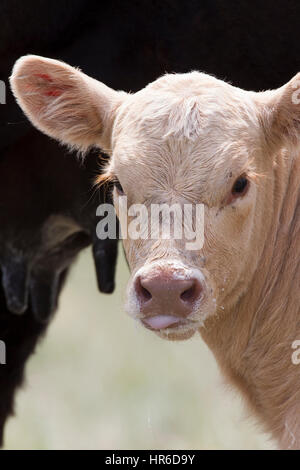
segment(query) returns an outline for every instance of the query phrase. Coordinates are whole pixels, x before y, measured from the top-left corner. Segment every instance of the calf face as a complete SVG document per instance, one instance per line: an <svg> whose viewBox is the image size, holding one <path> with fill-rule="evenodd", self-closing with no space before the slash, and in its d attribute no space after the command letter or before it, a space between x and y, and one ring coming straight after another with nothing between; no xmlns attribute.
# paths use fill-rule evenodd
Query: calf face
<svg viewBox="0 0 300 470"><path fill-rule="evenodd" d="M261 93L246 92L205 74L196 72L180 75L166 75L133 95L114 91L71 67L59 62L32 56L18 60L11 79L12 88L23 110L39 129L69 145L85 150L92 145L98 145L112 156L104 175L100 176L99 181L111 180L114 184L113 194L123 233L133 219L133 213L124 209L124 195L128 208L137 203L144 206L144 217L150 221L153 205L176 206L171 222L171 230L175 227L179 211L189 205L194 209L200 205L204 215L204 243L196 249L190 249L185 235L178 237L164 237L163 216L153 223L159 236L153 239L144 226L140 237L124 237L124 248L132 274L128 289L127 311L146 327L169 339L184 339L193 335L209 317L225 315L247 289L258 267L272 218L272 207L277 194L273 175L276 170L276 155L283 146L294 147L300 118L298 89L300 85L298 76L279 90ZM191 211L189 223L199 231L197 211Z"/></svg>

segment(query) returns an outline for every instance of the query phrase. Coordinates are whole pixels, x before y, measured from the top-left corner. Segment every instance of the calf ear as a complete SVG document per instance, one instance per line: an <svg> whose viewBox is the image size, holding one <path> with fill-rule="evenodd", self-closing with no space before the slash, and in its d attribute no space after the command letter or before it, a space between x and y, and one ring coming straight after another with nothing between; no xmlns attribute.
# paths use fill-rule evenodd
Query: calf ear
<svg viewBox="0 0 300 470"><path fill-rule="evenodd" d="M300 145L300 72L296 76L285 85L276 90L261 93L259 97L263 105L263 111L262 115L264 128L269 141L273 142L276 146L281 145L290 146L294 147Z"/></svg>
<svg viewBox="0 0 300 470"><path fill-rule="evenodd" d="M89 77L77 69L59 61L31 55L22 57L15 63L10 81L12 90L21 108L28 117L37 128L48 135L58 140L82 151L86 151L90 146L96 145L109 153L111 145L111 135L113 124L117 109L126 97L125 93L115 91L100 82Z"/></svg>

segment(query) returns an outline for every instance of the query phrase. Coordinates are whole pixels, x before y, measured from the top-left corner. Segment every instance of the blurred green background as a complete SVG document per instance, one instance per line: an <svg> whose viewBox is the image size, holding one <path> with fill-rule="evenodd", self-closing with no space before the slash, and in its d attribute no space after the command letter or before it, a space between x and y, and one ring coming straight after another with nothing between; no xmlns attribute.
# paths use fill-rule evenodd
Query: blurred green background
<svg viewBox="0 0 300 470"><path fill-rule="evenodd" d="M98 294L90 249L83 252L73 268L68 282L61 297L59 309L45 339L27 365L26 384L16 397L16 417L11 418L6 429L5 449L261 449L272 448L272 444L248 415L239 396L224 385L213 356L198 335L189 341L179 342L167 342L139 326L122 309L129 274L122 253L119 257L117 276L117 288L114 295Z"/></svg>

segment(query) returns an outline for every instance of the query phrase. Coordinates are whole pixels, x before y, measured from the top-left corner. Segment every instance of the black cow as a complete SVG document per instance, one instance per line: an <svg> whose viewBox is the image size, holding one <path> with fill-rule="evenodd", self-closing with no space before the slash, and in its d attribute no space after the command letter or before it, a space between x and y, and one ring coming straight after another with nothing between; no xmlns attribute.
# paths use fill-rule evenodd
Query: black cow
<svg viewBox="0 0 300 470"><path fill-rule="evenodd" d="M6 365L0 365L0 443L2 443L4 424L13 407L14 394L17 386L22 383L26 360L33 351L37 342L45 332L50 319L57 306L58 298L71 264L80 250L92 243L99 289L103 292L112 292L114 288L114 275L117 251L117 241L102 241L95 238L96 208L104 199L104 195L93 188L93 181L99 169L98 153L91 152L85 162L81 163L63 148L34 129L24 117L7 87L7 104L0 107L0 173L1 177L0 194L0 263L2 284L0 288L0 340L6 343ZM23 2L0 2L0 16L6 19L7 29L0 31L0 47L2 55L0 78L6 82L16 57L30 50L58 55L60 48L73 41L71 33L80 36L77 31L77 22L84 2L72 2L72 8L69 12L70 2L62 1L59 6L47 15L46 9L52 7L46 2L28 2L24 8ZM45 15L45 21L37 21L33 14ZM49 34L44 30L50 28Z"/></svg>
<svg viewBox="0 0 300 470"><path fill-rule="evenodd" d="M296 0L286 0L275 4L271 0L244 2L236 0L192 0L185 2L178 0L139 0L106 2L79 0L26 0L1 0L0 15L2 22L0 33L0 79L7 81L14 62L19 56L28 53L61 59L73 65L82 67L83 71L116 89L136 91L165 72L184 72L197 69L228 79L241 88L257 90L277 87L286 82L299 70L300 45L299 32L300 3ZM5 420L12 408L14 390L22 379L24 364L47 325L56 303L70 264L80 249L92 242L97 268L100 290L109 291L113 290L113 278L116 253L116 241L99 242L95 237L95 207L103 198L103 194L94 194L91 183L98 166L97 155L92 152L82 165L62 148L33 129L24 117L8 91L7 104L0 107L0 172L1 178L0 201L0 262L2 274L2 290L0 294L0 338L7 344L7 366L0 366L0 438Z"/></svg>

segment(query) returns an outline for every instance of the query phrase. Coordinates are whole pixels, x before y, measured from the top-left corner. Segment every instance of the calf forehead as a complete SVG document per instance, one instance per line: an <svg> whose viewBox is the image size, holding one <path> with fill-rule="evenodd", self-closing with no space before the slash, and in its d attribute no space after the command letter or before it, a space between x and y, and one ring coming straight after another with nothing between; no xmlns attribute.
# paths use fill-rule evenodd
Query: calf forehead
<svg viewBox="0 0 300 470"><path fill-rule="evenodd" d="M207 75L198 73L165 76L129 98L124 104L117 119L114 136L114 156L115 164L121 168L129 164L139 166L144 169L158 165L160 171L169 172L172 167L188 172L201 162L204 173L209 169L230 166L230 161L237 155L246 155L246 149L252 148L257 137L258 120L256 110L249 94ZM227 152L228 159L224 158Z"/></svg>
<svg viewBox="0 0 300 470"><path fill-rule="evenodd" d="M238 129L244 125L255 125L257 114L252 98L253 93L242 90L202 73L195 72L186 74L165 75L134 95L130 95L121 108L118 131L132 132L134 128L136 132L148 131L149 134L161 136L177 133L184 137L195 140L199 131L206 130L215 125L229 129L232 123Z"/></svg>

